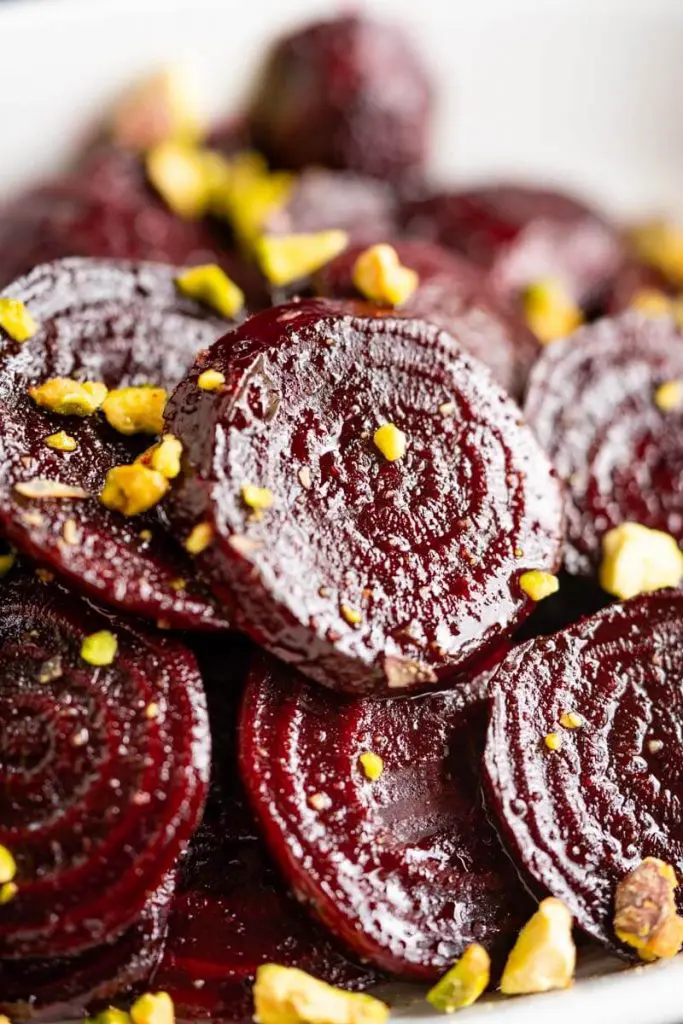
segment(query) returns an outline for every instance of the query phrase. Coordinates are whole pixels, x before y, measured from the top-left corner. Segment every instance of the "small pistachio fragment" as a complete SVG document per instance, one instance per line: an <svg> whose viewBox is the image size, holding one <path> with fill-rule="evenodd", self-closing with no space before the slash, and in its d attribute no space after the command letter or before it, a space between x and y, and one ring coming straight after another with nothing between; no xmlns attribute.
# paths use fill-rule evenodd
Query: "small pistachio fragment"
<svg viewBox="0 0 683 1024"><path fill-rule="evenodd" d="M188 143L196 142L202 133L195 94L196 88L185 68L174 67L162 70L135 84L122 98L115 109L112 121L112 136L115 142L124 148L144 151L169 140Z"/></svg>
<svg viewBox="0 0 683 1024"><path fill-rule="evenodd" d="M130 1011L130 1016L133 1024L174 1024L175 1018L175 1011L172 999L165 991L157 993L146 993L138 998L133 1004Z"/></svg>
<svg viewBox="0 0 683 1024"><path fill-rule="evenodd" d="M490 979L490 958L486 950L479 944L473 943L467 947L462 955L441 979L426 995L426 999L434 1009L446 1013L451 1013L470 1006L479 999L488 986Z"/></svg>
<svg viewBox="0 0 683 1024"><path fill-rule="evenodd" d="M0 906L3 906L10 902L18 894L18 886L13 881L0 885Z"/></svg>
<svg viewBox="0 0 683 1024"><path fill-rule="evenodd" d="M223 373L214 369L207 369L200 374L197 380L197 385L201 390L208 391L218 390L225 382L225 377Z"/></svg>
<svg viewBox="0 0 683 1024"><path fill-rule="evenodd" d="M212 526L206 522L195 525L186 539L184 545L189 554L194 555L198 555L208 548L213 541L214 533Z"/></svg>
<svg viewBox="0 0 683 1024"><path fill-rule="evenodd" d="M614 926L617 937L623 942L636 949L640 958L646 961L672 957L678 954L683 944L683 918L678 913L674 894L678 884L674 867L658 858L647 857L617 885L615 895L615 909Z"/></svg>
<svg viewBox="0 0 683 1024"><path fill-rule="evenodd" d="M89 416L96 412L102 405L108 393L108 389L103 383L86 381L82 383L70 378L52 378L39 386L30 388L28 393L38 406L60 415L66 415Z"/></svg>
<svg viewBox="0 0 683 1024"><path fill-rule="evenodd" d="M4 330L13 341L23 343L34 337L38 330L38 324L29 312L24 303L19 300L8 298L0 298L0 329Z"/></svg>
<svg viewBox="0 0 683 1024"><path fill-rule="evenodd" d="M164 497L169 488L168 480L162 474L139 463L117 466L108 471L103 489L100 494L100 501L105 507L120 512L126 516L138 515L150 509Z"/></svg>
<svg viewBox="0 0 683 1024"><path fill-rule="evenodd" d="M32 480L15 483L14 488L17 494L32 500L50 500L54 499L73 500L82 500L90 497L89 492L80 487L42 478L33 478Z"/></svg>
<svg viewBox="0 0 683 1024"><path fill-rule="evenodd" d="M244 307L245 301L244 293L228 276L222 268L214 264L193 267L175 278L176 287L184 295L210 307L227 319L232 319L239 314Z"/></svg>
<svg viewBox="0 0 683 1024"><path fill-rule="evenodd" d="M81 658L89 664L98 667L103 667L112 664L116 656L118 645L116 636L111 631L103 630L87 636L83 639L81 647Z"/></svg>
<svg viewBox="0 0 683 1024"><path fill-rule="evenodd" d="M359 761L365 775L370 781L375 781L379 779L383 773L384 769L384 762L381 756L373 752L368 751L363 753L359 756Z"/></svg>
<svg viewBox="0 0 683 1024"><path fill-rule="evenodd" d="M258 511L270 509L274 502L274 496L271 490L266 487L262 487L249 483L244 483L241 488L241 496L244 504L253 509Z"/></svg>
<svg viewBox="0 0 683 1024"><path fill-rule="evenodd" d="M535 602L538 602L559 591L559 581L556 575L540 570L532 570L522 574L519 579L519 583L521 590Z"/></svg>
<svg viewBox="0 0 683 1024"><path fill-rule="evenodd" d="M672 300L661 290L647 288L638 290L633 296L629 304L630 307L644 313L649 316L659 316L672 314Z"/></svg>
<svg viewBox="0 0 683 1024"><path fill-rule="evenodd" d="M359 255L355 262L352 273L353 284L363 296L373 301L395 307L402 305L413 295L419 285L419 276L415 271L401 264L398 254L392 246L387 244L377 244L371 246Z"/></svg>
<svg viewBox="0 0 683 1024"><path fill-rule="evenodd" d="M0 844L0 884L4 884L13 881L16 875L17 868L15 859L9 849Z"/></svg>
<svg viewBox="0 0 683 1024"><path fill-rule="evenodd" d="M77 449L78 444L77 440L72 436L63 431L59 431L44 438L44 444L52 449L65 452L72 452Z"/></svg>
<svg viewBox="0 0 683 1024"><path fill-rule="evenodd" d="M385 458L390 462L396 461L405 455L407 443L406 435L392 423L385 423L374 432L373 441L375 445Z"/></svg>
<svg viewBox="0 0 683 1024"><path fill-rule="evenodd" d="M316 233L273 236L266 236L260 239L256 247L257 256L262 270L271 284L281 287L310 276L343 251L348 246L348 235L337 228Z"/></svg>
<svg viewBox="0 0 683 1024"><path fill-rule="evenodd" d="M605 591L623 600L662 588L678 586L683 578L683 555L674 537L665 532L648 528L638 523L626 522L608 531L602 539L602 549L603 555L599 573L600 584Z"/></svg>
<svg viewBox="0 0 683 1024"><path fill-rule="evenodd" d="M167 393L164 389L145 386L131 386L110 391L102 403L102 411L109 424L120 433L127 435L142 433L157 435L163 431L163 414L167 399Z"/></svg>
<svg viewBox="0 0 683 1024"><path fill-rule="evenodd" d="M256 1024L385 1024L389 1017L389 1008L379 1000L367 994L347 992L329 985L298 969L271 964L264 964L257 969L253 992Z"/></svg>
<svg viewBox="0 0 683 1024"><path fill-rule="evenodd" d="M654 401L656 406L663 412L672 412L680 408L683 404L683 381L679 380L671 380L663 383L656 388L654 395Z"/></svg>
<svg viewBox="0 0 683 1024"><path fill-rule="evenodd" d="M362 621L362 615L359 610L345 604L341 604L340 609L340 613L343 619L350 625L354 626L359 625Z"/></svg>
<svg viewBox="0 0 683 1024"><path fill-rule="evenodd" d="M574 711L564 711L560 716L560 725L565 728L572 730L582 728L584 724L583 716Z"/></svg>
<svg viewBox="0 0 683 1024"><path fill-rule="evenodd" d="M556 732L550 732L544 738L545 747L554 752L559 751L562 747L562 736Z"/></svg>
<svg viewBox="0 0 683 1024"><path fill-rule="evenodd" d="M501 993L508 995L528 994L566 988L572 983L576 962L576 950L572 935L572 916L562 900L550 897L542 901L537 911L523 927L505 965L500 985Z"/></svg>
<svg viewBox="0 0 683 1024"><path fill-rule="evenodd" d="M183 219L190 220L201 219L208 211L211 200L211 191L207 179L205 163L201 151L186 144L171 140L167 140L150 149L146 156L146 170L148 179L169 209Z"/></svg>
<svg viewBox="0 0 683 1024"><path fill-rule="evenodd" d="M286 172L269 172L265 161L261 155L252 151L245 151L235 155L229 162L230 175L223 189L214 193L213 212L230 222L237 237L245 249L252 251L257 244L269 216L286 203L293 189L294 176Z"/></svg>
<svg viewBox="0 0 683 1024"><path fill-rule="evenodd" d="M675 225L662 220L651 220L633 228L631 235L631 239L635 252L644 262L658 270L675 285L683 285L683 230Z"/></svg>
<svg viewBox="0 0 683 1024"><path fill-rule="evenodd" d="M0 579L7 575L13 567L16 561L16 553L13 549L8 552L0 554Z"/></svg>
<svg viewBox="0 0 683 1024"><path fill-rule="evenodd" d="M181 470L182 442L171 434L164 434L159 442L148 449L135 461L160 473L168 480L174 479L179 475Z"/></svg>
<svg viewBox="0 0 683 1024"><path fill-rule="evenodd" d="M525 318L528 326L542 344L547 344L569 335L583 323L583 316L581 310L573 301L560 282L553 280L545 280L529 285L525 291L522 299Z"/></svg>
<svg viewBox="0 0 683 1024"><path fill-rule="evenodd" d="M85 1024L131 1024L131 1020L130 1016L126 1011L113 1007L108 1007L92 1017L86 1018Z"/></svg>

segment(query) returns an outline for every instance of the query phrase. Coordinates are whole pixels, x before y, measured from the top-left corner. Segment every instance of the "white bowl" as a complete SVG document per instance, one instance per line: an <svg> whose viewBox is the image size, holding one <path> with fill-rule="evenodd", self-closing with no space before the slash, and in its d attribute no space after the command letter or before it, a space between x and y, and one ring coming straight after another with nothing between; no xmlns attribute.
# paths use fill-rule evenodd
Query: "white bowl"
<svg viewBox="0 0 683 1024"><path fill-rule="evenodd" d="M442 0L377 0L366 7L405 23L427 57L439 90L440 111L434 153L434 171L448 180L513 177L558 182L591 196L619 215L667 210L683 215L683 3L679 0ZM210 114L224 114L238 106L265 42L298 19L336 8L319 0L139 0L0 0L0 193L12 190L63 162L123 85L159 64L189 59L197 66L211 98ZM490 999L460 1014L457 1019L509 1024L577 1024L680 1024L683 960L623 971L613 960L592 957L581 972L588 975L567 992L508 1000ZM428 1021L428 1010L411 1006L399 1014L405 1022Z"/></svg>

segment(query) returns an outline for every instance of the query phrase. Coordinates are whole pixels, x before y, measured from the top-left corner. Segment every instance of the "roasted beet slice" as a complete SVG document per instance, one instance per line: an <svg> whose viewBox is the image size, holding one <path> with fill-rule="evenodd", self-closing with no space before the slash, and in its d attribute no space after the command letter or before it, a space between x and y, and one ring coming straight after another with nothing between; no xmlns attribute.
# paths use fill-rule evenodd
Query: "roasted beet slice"
<svg viewBox="0 0 683 1024"><path fill-rule="evenodd" d="M237 600L239 621L253 638L324 685L356 692L381 692L434 685L440 672L448 673L496 645L531 608L517 580L524 569L554 569L562 534L561 496L550 467L512 401L448 334L420 321L354 314L351 304L309 299L260 313L210 350L176 391L167 408L167 428L184 442L187 472L170 509L180 533L205 520L214 531L214 540L199 560L222 590ZM405 456L391 463L372 440L378 426L392 420L408 438ZM208 393L197 388L198 372L209 366L225 374L225 388ZM266 488L267 510L254 514L247 484Z"/></svg>
<svg viewBox="0 0 683 1024"><path fill-rule="evenodd" d="M164 637L148 635L71 597L57 584L46 585L20 574L1 584L3 614L0 623L0 750L4 788L0 843L12 852L17 864L16 895L0 908L0 958L68 955L115 939L138 920L150 895L156 891L184 848L201 815L207 787L210 747L206 706L195 658L183 646ZM98 669L80 655L83 638L104 630L114 633L118 646L112 663Z"/></svg>
<svg viewBox="0 0 683 1024"><path fill-rule="evenodd" d="M646 856L655 856L675 865L683 863L683 826L677 809L683 796L681 784L683 693L680 682L683 669L683 596L680 592L662 591L605 610L549 638L538 639L512 651L494 677L485 762L485 780L488 799L511 855L539 890L563 899L582 928L599 941L618 947L612 926L615 885ZM580 727L563 727L562 718L572 711L582 717ZM553 732L561 737L560 749L550 750L544 738Z"/></svg>
<svg viewBox="0 0 683 1024"><path fill-rule="evenodd" d="M270 849L299 897L308 901L328 927L358 955L404 978L431 978L439 975L473 940L482 943L496 960L508 949L529 908L527 895L482 813L479 792L479 766L485 725L487 674L450 692L381 702L344 698L312 686L288 669L264 662L253 670L247 686L241 718L240 749L242 776ZM383 772L374 782L367 777L359 758L369 753L383 758Z"/></svg>
<svg viewBox="0 0 683 1024"><path fill-rule="evenodd" d="M98 946L75 956L49 959L0 960L0 1011L11 1015L12 1021L31 1020L56 1023L83 1018L88 1010L128 999L148 981L162 954L175 882L174 873L169 873L158 892L149 898L138 921L113 942Z"/></svg>
<svg viewBox="0 0 683 1024"><path fill-rule="evenodd" d="M276 165L297 170L312 165L351 170L385 179L399 179L421 168L426 154L431 112L431 89L426 73L410 42L399 29L351 14L312 24L280 40L271 51L262 72L248 112L248 125L255 143Z"/></svg>
<svg viewBox="0 0 683 1024"><path fill-rule="evenodd" d="M70 583L108 604L182 628L225 628L226 618L197 576L190 558L162 525L155 511L128 519L103 507L98 498L106 473L113 465L131 463L152 439L118 435L99 413L88 417L60 416L37 407L28 394L28 388L56 376L101 381L111 388L149 383L170 389L180 379L198 351L208 346L226 327L226 321L177 294L171 269L159 265L70 260L44 266L9 287L3 295L23 301L40 328L35 337L20 345L0 331L0 526L7 537L29 556L55 570ZM85 489L92 497L82 500L30 500L16 492L17 483L41 477ZM45 438L63 430L78 441L72 453L47 447Z"/></svg>
<svg viewBox="0 0 683 1024"><path fill-rule="evenodd" d="M393 243L401 264L415 271L419 277L419 287L396 313L400 315L424 319L452 333L464 349L488 365L499 383L516 398L520 397L530 369L539 352L540 345L517 314L494 294L480 268L436 245L429 243L407 241ZM320 294L337 298L360 295L353 284L353 268L364 247L354 245L320 271L315 281Z"/></svg>
<svg viewBox="0 0 683 1024"><path fill-rule="evenodd" d="M542 279L555 278L560 280L577 302L587 302L606 285L619 268L623 257L623 247L618 231L599 214L580 200L559 192L519 185L497 185L461 192L442 193L407 204L403 219L408 232L451 248L489 270L493 286L505 296L515 297L529 284Z"/></svg>
<svg viewBox="0 0 683 1024"><path fill-rule="evenodd" d="M568 489L568 534L564 560L569 571L580 575L594 572L600 560L602 535L621 522L632 521L671 533L683 542L683 448L679 440L683 423L683 409L662 410L655 395L660 384L683 379L683 335L672 319L630 312L615 319L604 319L575 333L569 339L549 345L531 375L525 410L527 419Z"/></svg>

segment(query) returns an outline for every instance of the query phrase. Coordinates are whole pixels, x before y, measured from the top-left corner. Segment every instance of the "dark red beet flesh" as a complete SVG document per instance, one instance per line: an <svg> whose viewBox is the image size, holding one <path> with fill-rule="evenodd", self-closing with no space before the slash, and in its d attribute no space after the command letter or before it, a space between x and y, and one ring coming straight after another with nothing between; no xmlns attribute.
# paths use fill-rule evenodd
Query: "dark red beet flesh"
<svg viewBox="0 0 683 1024"><path fill-rule="evenodd" d="M247 118L254 142L276 165L297 170L312 165L351 170L380 178L399 179L420 169L425 159L431 112L431 89L425 72L405 35L393 27L352 15L343 15L333 20L314 23L281 40L273 48L260 75Z"/></svg>
<svg viewBox="0 0 683 1024"><path fill-rule="evenodd" d="M444 971L470 942L479 941L498 963L530 910L528 897L483 815L479 792L479 761L483 747L487 676L449 692L387 701L354 700L323 692L274 662L263 662L252 671L244 698L240 734L241 773L269 847L299 897L308 901L327 927L360 956L404 978L434 978ZM368 750L384 758L384 774L375 782L368 781L357 759Z"/></svg>
<svg viewBox="0 0 683 1024"><path fill-rule="evenodd" d="M606 285L619 268L623 257L622 244L616 229L583 202L565 194L527 186L499 185L458 193L443 193L408 204L404 212L405 226L410 234L438 243L461 254L490 271L492 285L504 296L515 298L529 283L548 278L559 279L577 302L587 302Z"/></svg>
<svg viewBox="0 0 683 1024"><path fill-rule="evenodd" d="M420 280L418 289L399 309L393 312L397 315L423 319L451 333L467 351L488 365L499 384L517 399L521 396L528 374L540 350L539 343L514 311L496 297L481 270L474 265L438 246L429 243L408 241L392 243L402 264L417 272ZM348 249L320 271L316 278L317 289L321 295L338 298L359 296L352 279L354 265L363 248L359 245Z"/></svg>
<svg viewBox="0 0 683 1024"><path fill-rule="evenodd" d="M41 328L26 344L16 344L0 330L0 528L18 548L60 574L67 582L108 604L182 628L225 628L227 619L197 575L191 559L163 526L157 511L129 518L105 508L98 499L107 472L113 465L131 463L153 438L125 437L110 428L100 413L85 418L60 416L38 408L27 393L29 387L59 375L101 381L111 387L150 383L170 389L183 375L198 351L207 347L225 328L227 322L177 294L171 269L157 265L71 260L40 267L2 293L23 301ZM82 487L94 496L84 500L28 500L14 490L16 483L40 477ZM79 447L71 454L45 446L44 438L62 429L77 439ZM79 542L66 544L63 532L66 520L75 520ZM179 579L187 581L184 591L173 587ZM145 529L153 533L150 541L140 535Z"/></svg>
<svg viewBox="0 0 683 1024"><path fill-rule="evenodd" d="M663 412L654 402L656 388L665 381L683 379L683 335L672 319L630 312L614 320L604 319L575 333L571 338L549 345L531 374L525 409L526 418L566 485L568 500L568 534L564 559L569 572L587 574L594 572L600 560L602 537L608 530L625 520L670 532L683 543L683 449L679 441L683 424L683 410Z"/></svg>
<svg viewBox="0 0 683 1024"><path fill-rule="evenodd" d="M419 321L350 315L350 305L309 299L260 314L211 349L172 396L167 409L167 428L185 444L187 477L174 493L171 512L179 532L204 519L214 527L215 540L198 562L239 607L239 623L255 640L325 685L354 692L389 692L435 685L439 673L449 673L498 644L531 607L517 580L527 568L555 569L562 531L561 501L554 475L515 405L449 335ZM373 444L373 433L383 421L393 421L409 437L406 455L390 464ZM258 519L244 504L240 489L245 482L271 488L274 504ZM225 389L208 393L197 388L197 374L208 365L226 374ZM350 626L347 608L359 610L362 621Z"/></svg>
<svg viewBox="0 0 683 1024"><path fill-rule="evenodd" d="M117 938L140 917L149 896L159 889L167 872L174 865L201 816L207 785L209 754L208 718L195 657L177 642L144 633L73 598L55 584L45 585L19 573L0 584L3 613L0 623L0 773L3 780L3 811L0 823L0 844L11 850L17 863L17 895L0 909L0 958L70 955ZM104 629L115 633L119 648L111 666L96 669L79 656L84 637Z"/></svg>
<svg viewBox="0 0 683 1024"><path fill-rule="evenodd" d="M113 942L99 946L75 956L49 959L0 960L0 1012L10 1015L13 1021L31 1020L60 1023L83 1018L87 1011L116 1002L128 1001L146 984L162 953L175 882L173 873L169 873L158 892L149 898L138 921Z"/></svg>
<svg viewBox="0 0 683 1024"><path fill-rule="evenodd" d="M607 609L554 636L529 642L510 654L494 677L485 762L485 782L489 804L511 855L540 893L549 893L565 901L580 927L600 941L618 948L612 926L614 886L645 857L654 855L676 866L683 862L683 826L679 809L683 794L681 778L683 699L680 680L683 669L683 595L679 592L664 591ZM558 721L563 712L572 710L584 717L583 728L563 730ZM550 731L562 734L562 749L551 752L543 741Z"/></svg>

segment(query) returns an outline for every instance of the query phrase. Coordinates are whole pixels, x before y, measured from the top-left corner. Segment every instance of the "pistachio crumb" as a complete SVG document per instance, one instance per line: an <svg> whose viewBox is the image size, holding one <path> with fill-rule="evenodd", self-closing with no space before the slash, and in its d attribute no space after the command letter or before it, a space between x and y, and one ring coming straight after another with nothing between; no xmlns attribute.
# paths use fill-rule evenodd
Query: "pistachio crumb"
<svg viewBox="0 0 683 1024"><path fill-rule="evenodd" d="M377 244L370 247L359 255L353 267L352 278L354 286L364 297L373 301L396 307L405 303L415 292L419 284L419 276L415 271L401 264L399 257L394 247L387 244Z"/></svg>
<svg viewBox="0 0 683 1024"><path fill-rule="evenodd" d="M142 433L157 435L163 431L163 414L167 399L167 393L164 389L146 386L131 386L110 391L102 403L102 411L109 424L118 432L127 435Z"/></svg>
<svg viewBox="0 0 683 1024"><path fill-rule="evenodd" d="M426 999L434 1009L449 1014L472 1005L485 992L490 980L490 958L486 950L479 944L473 943L466 948L462 955L441 979L426 995Z"/></svg>
<svg viewBox="0 0 683 1024"><path fill-rule="evenodd" d="M207 213L211 202L211 188L206 171L206 165L202 151L186 144L169 140L159 144L148 151L145 162L148 179L168 208L183 219L192 220L199 219Z"/></svg>
<svg viewBox="0 0 683 1024"><path fill-rule="evenodd" d="M527 324L538 339L544 345L569 335L584 322L581 310L568 294L561 282L554 280L546 280L537 282L528 286L523 296L523 306Z"/></svg>
<svg viewBox="0 0 683 1024"><path fill-rule="evenodd" d="M198 139L202 133L195 94L196 86L184 68L170 67L156 73L135 84L120 100L114 112L111 126L113 140L125 149L146 150L170 139L189 143Z"/></svg>
<svg viewBox="0 0 683 1024"><path fill-rule="evenodd" d="M192 555L198 555L208 548L213 541L214 533L212 526L206 522L195 525L186 539L184 545L185 549Z"/></svg>
<svg viewBox="0 0 683 1024"><path fill-rule="evenodd" d="M76 520L72 518L69 518L65 520L62 530L62 536L65 543L71 546L75 546L78 542L79 536L78 526Z"/></svg>
<svg viewBox="0 0 683 1024"><path fill-rule="evenodd" d="M552 751L559 751L562 746L562 739L561 735L555 732L551 732L544 737L544 742L547 748Z"/></svg>
<svg viewBox="0 0 683 1024"><path fill-rule="evenodd" d="M522 929L505 965L500 985L501 992L506 995L528 994L566 988L572 983L576 962L576 950L572 935L572 915L561 900L552 897L541 901L537 911Z"/></svg>
<svg viewBox="0 0 683 1024"><path fill-rule="evenodd" d="M145 451L136 461L141 464L160 473L168 480L176 479L181 471L181 460L183 449L181 441L171 434L164 434L160 441Z"/></svg>
<svg viewBox="0 0 683 1024"><path fill-rule="evenodd" d="M249 483L244 483L241 488L241 496L245 505L255 510L266 510L272 507L274 500L274 496L271 490L266 487L262 487Z"/></svg>
<svg viewBox="0 0 683 1024"><path fill-rule="evenodd" d="M13 881L16 875L17 869L16 862L13 855L7 847L0 845L0 884L2 884Z"/></svg>
<svg viewBox="0 0 683 1024"><path fill-rule="evenodd" d="M656 388L654 395L654 402L659 409L664 412L671 412L680 408L683 403L683 381L679 380L670 380L663 383Z"/></svg>
<svg viewBox="0 0 683 1024"><path fill-rule="evenodd" d="M664 749L664 744L662 740L656 739L652 739L647 742L647 748L649 753L654 754L660 753Z"/></svg>
<svg viewBox="0 0 683 1024"><path fill-rule="evenodd" d="M35 574L38 579L44 584L48 584L53 582L55 578L54 573L42 567L37 567L35 570Z"/></svg>
<svg viewBox="0 0 683 1024"><path fill-rule="evenodd" d="M201 390L208 391L214 391L222 387L225 382L225 377L223 373L214 369L207 369L200 374L197 381L197 385Z"/></svg>
<svg viewBox="0 0 683 1024"><path fill-rule="evenodd" d="M255 1020L260 1024L385 1024L389 1017L389 1007L374 997L364 993L353 993L329 985L296 968L285 967L274 964L265 964L257 968L253 992L255 1008Z"/></svg>
<svg viewBox="0 0 683 1024"><path fill-rule="evenodd" d="M584 720L582 716L573 710L562 712L559 720L561 725L565 728L572 730L582 728L584 724Z"/></svg>
<svg viewBox="0 0 683 1024"><path fill-rule="evenodd" d="M441 416L445 418L452 416L456 411L456 406L455 402L451 401L447 401L439 405L438 411Z"/></svg>
<svg viewBox="0 0 683 1024"><path fill-rule="evenodd" d="M599 574L600 584L605 591L623 600L662 588L678 586L683 578L683 555L674 537L665 532L648 528L638 523L626 522L608 531L602 539L603 556Z"/></svg>
<svg viewBox="0 0 683 1024"><path fill-rule="evenodd" d="M140 996L131 1006L130 1015L133 1024L174 1024L175 1018L174 1003L166 991L157 993L146 993Z"/></svg>
<svg viewBox="0 0 683 1024"><path fill-rule="evenodd" d="M145 711L145 717L150 720L153 720L157 718L159 713L159 705L155 702L151 702L146 706Z"/></svg>
<svg viewBox="0 0 683 1024"><path fill-rule="evenodd" d="M89 492L80 487L38 477L28 481L16 483L13 488L20 496L35 500L63 499L68 500L81 500L90 497Z"/></svg>
<svg viewBox="0 0 683 1024"><path fill-rule="evenodd" d="M4 330L12 340L18 343L23 343L34 337L38 330L38 325L22 301L10 298L0 298L0 328Z"/></svg>
<svg viewBox="0 0 683 1024"><path fill-rule="evenodd" d="M278 287L282 287L311 275L343 251L348 246L348 235L344 231L333 229L316 233L264 236L257 242L256 251L261 268L270 283Z"/></svg>
<svg viewBox="0 0 683 1024"><path fill-rule="evenodd" d="M112 664L116 656L118 645L117 637L108 630L102 630L84 637L81 647L81 658L89 664L98 667L103 667Z"/></svg>
<svg viewBox="0 0 683 1024"><path fill-rule="evenodd" d="M359 757L359 761L366 778L371 781L375 781L379 779L383 773L384 769L384 762L382 757L374 752L369 751L362 753Z"/></svg>
<svg viewBox="0 0 683 1024"><path fill-rule="evenodd" d="M16 883L12 882L8 882L0 886L0 906L6 905L8 903L18 894L18 887Z"/></svg>
<svg viewBox="0 0 683 1024"><path fill-rule="evenodd" d="M138 535L141 540L145 543L149 543L152 539L152 531L148 529L143 529Z"/></svg>
<svg viewBox="0 0 683 1024"><path fill-rule="evenodd" d="M103 383L88 381L82 383L70 378L51 378L40 385L29 389L28 393L38 406L60 415L73 415L85 417L93 414L101 407L108 393L108 389Z"/></svg>
<svg viewBox="0 0 683 1024"><path fill-rule="evenodd" d="M634 295L630 302L630 307L644 313L649 316L656 316L669 315L672 311L672 302L670 298L661 291L657 289L644 288L637 291Z"/></svg>
<svg viewBox="0 0 683 1024"><path fill-rule="evenodd" d="M659 270L667 279L677 285L683 284L683 231L675 225L661 220L651 220L635 227L630 235L636 253L643 261Z"/></svg>
<svg viewBox="0 0 683 1024"><path fill-rule="evenodd" d="M675 870L670 864L656 858L647 857L617 885L615 895L615 907L614 926L617 937L623 942L636 949L641 959L648 961L676 956L683 943L683 917L678 916L675 895L678 882Z"/></svg>
<svg viewBox="0 0 683 1024"><path fill-rule="evenodd" d="M208 264L194 267L175 278L176 287L183 295L205 304L217 312L226 319L233 319L241 312L245 304L245 297L243 292L229 277L221 267L215 264Z"/></svg>
<svg viewBox="0 0 683 1024"><path fill-rule="evenodd" d="M13 549L8 552L0 555L0 579L7 575L13 567L16 561L16 553Z"/></svg>
<svg viewBox="0 0 683 1024"><path fill-rule="evenodd" d="M532 570L522 574L519 579L519 584L522 591L534 601L538 602L559 591L559 581L556 575L540 570Z"/></svg>
<svg viewBox="0 0 683 1024"><path fill-rule="evenodd" d="M41 664L37 676L38 682L43 685L61 678L63 674L62 660L60 655L56 655Z"/></svg>
<svg viewBox="0 0 683 1024"><path fill-rule="evenodd" d="M44 438L44 443L46 446L59 451L68 452L72 452L77 448L78 444L77 440L72 436L63 431L59 431Z"/></svg>
<svg viewBox="0 0 683 1024"><path fill-rule="evenodd" d="M185 590L187 586L187 581L182 578L179 578L171 580L170 585L171 589L177 592L181 592Z"/></svg>
<svg viewBox="0 0 683 1024"><path fill-rule="evenodd" d="M100 494L100 501L105 507L120 512L126 516L133 516L143 513L157 504L168 491L169 485L167 478L160 473L139 463L117 466L108 471L103 489Z"/></svg>
<svg viewBox="0 0 683 1024"><path fill-rule="evenodd" d="M407 443L406 435L400 430L393 423L389 422L384 424L377 429L373 436L373 441L375 445L386 459L390 462L396 461L405 455Z"/></svg>

